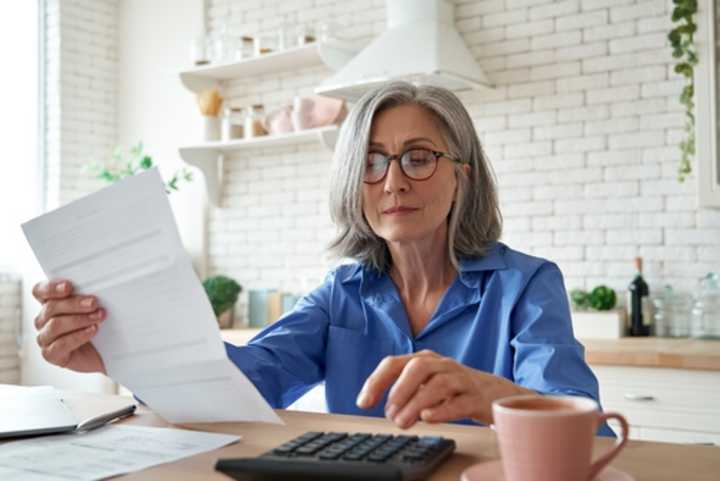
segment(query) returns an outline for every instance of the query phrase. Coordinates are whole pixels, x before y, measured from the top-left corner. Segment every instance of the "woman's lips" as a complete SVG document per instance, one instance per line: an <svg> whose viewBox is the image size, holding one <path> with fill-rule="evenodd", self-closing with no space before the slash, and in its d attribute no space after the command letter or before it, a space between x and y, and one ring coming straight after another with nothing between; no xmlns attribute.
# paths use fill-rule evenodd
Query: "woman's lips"
<svg viewBox="0 0 720 481"><path fill-rule="evenodd" d="M396 206L398 207L394 207L384 210L383 213L386 214L390 215L395 214L405 214L413 212L419 209L415 208L402 206Z"/></svg>

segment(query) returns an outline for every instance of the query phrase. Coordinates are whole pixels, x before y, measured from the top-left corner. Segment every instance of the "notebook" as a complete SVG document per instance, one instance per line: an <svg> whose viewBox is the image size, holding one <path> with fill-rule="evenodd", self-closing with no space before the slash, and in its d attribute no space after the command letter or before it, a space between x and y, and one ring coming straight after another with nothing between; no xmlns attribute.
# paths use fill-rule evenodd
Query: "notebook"
<svg viewBox="0 0 720 481"><path fill-rule="evenodd" d="M62 400L61 393L51 386L28 387L0 384L0 439L68 432L74 431L78 424L78 420Z"/></svg>

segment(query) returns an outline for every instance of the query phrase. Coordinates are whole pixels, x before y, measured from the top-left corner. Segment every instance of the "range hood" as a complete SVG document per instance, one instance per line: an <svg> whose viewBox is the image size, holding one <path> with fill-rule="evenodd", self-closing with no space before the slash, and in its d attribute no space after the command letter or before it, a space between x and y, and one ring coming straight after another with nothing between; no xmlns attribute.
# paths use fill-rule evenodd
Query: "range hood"
<svg viewBox="0 0 720 481"><path fill-rule="evenodd" d="M387 29L356 56L314 90L319 94L349 99L355 99L374 86L388 80L405 80L413 83L440 86L453 90L491 89L488 80L454 26L454 6L447 0L386 0Z"/></svg>

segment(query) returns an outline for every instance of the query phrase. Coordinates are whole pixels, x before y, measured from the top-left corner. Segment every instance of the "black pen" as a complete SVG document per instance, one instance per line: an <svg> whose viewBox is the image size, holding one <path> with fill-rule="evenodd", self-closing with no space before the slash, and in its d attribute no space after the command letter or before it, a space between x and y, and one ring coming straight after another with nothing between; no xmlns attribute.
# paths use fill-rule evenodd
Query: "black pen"
<svg viewBox="0 0 720 481"><path fill-rule="evenodd" d="M102 426L114 421L133 415L137 407L134 403L116 411L98 416L90 418L82 422L76 427L76 431L88 431Z"/></svg>

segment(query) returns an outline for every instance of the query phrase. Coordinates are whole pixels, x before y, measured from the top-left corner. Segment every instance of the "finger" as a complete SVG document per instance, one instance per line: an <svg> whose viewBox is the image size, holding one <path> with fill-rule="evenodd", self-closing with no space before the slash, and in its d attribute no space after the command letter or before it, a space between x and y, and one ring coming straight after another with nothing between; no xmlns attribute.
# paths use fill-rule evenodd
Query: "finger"
<svg viewBox="0 0 720 481"><path fill-rule="evenodd" d="M42 354L45 360L61 367L65 367L69 362L73 352L78 348L90 341L97 332L98 326L95 324L66 335L58 339L48 346L42 349Z"/></svg>
<svg viewBox="0 0 720 481"><path fill-rule="evenodd" d="M73 288L72 284L70 281L62 279L56 279L35 284L32 290L32 293L36 300L43 303L50 299L59 299L64 298L72 294Z"/></svg>
<svg viewBox="0 0 720 481"><path fill-rule="evenodd" d="M365 409L374 406L381 397L383 392L391 385L402 371L406 364L412 359L415 353L398 356L387 356L381 361L371 375L366 380L359 394L356 402L359 407Z"/></svg>
<svg viewBox="0 0 720 481"><path fill-rule="evenodd" d="M92 313L88 314L67 315L51 318L37 336L37 342L40 347L47 347L59 338L67 334L100 322L104 319L106 314L105 310L101 308Z"/></svg>
<svg viewBox="0 0 720 481"><path fill-rule="evenodd" d="M406 429L412 426L420 417L421 412L425 409L435 407L465 391L467 387L463 382L462 377L457 373L446 373L442 372L434 375L425 383L420 387L401 409L391 418L393 422L401 428Z"/></svg>
<svg viewBox="0 0 720 481"><path fill-rule="evenodd" d="M432 423L453 421L464 418L476 418L478 401L477 397L467 393L463 393L445 400L445 401L433 407L429 407L422 410L419 417L423 421ZM482 423L488 420L479 419Z"/></svg>
<svg viewBox="0 0 720 481"><path fill-rule="evenodd" d="M35 327L39 330L52 318L64 315L83 314L88 314L95 311L98 307L97 300L94 296L73 296L64 299L54 300L50 300L46 302L35 320Z"/></svg>
<svg viewBox="0 0 720 481"><path fill-rule="evenodd" d="M406 404L415 394L419 390L421 385L426 384L436 374L453 370L455 365L445 358L426 356L418 356L408 362L389 392L388 398L387 413L391 417L406 405Z"/></svg>
<svg viewBox="0 0 720 481"><path fill-rule="evenodd" d="M382 360L373 373L369 376L359 394L356 402L359 408L368 408L374 406L380 399L385 391L392 385L403 370L406 364L416 357L439 357L437 354L429 350L423 350L418 352L397 356L388 356Z"/></svg>

